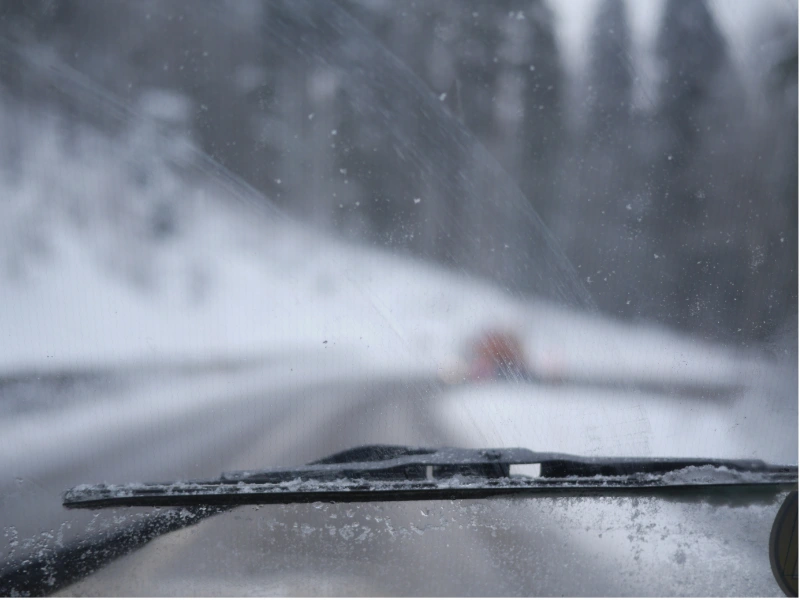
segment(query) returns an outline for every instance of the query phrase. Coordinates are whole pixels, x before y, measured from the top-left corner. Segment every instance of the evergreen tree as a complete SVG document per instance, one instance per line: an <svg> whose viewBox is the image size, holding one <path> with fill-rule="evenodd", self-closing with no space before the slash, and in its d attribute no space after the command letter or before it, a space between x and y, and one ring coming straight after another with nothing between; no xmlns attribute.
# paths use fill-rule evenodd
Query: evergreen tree
<svg viewBox="0 0 800 600"><path fill-rule="evenodd" d="M631 113L633 76L631 61L630 36L624 2L620 0L602 0L596 13L590 39L583 107L586 117L573 152L580 160L577 164L579 185L568 210L573 224L571 237L567 240L569 252L577 260L586 284L601 308L618 315L631 315L637 307L636 303L631 304L631 289L621 283L620 273L625 272L633 276L640 265L630 259L635 255L635 221L631 207L637 176L635 156L633 152Z"/></svg>
<svg viewBox="0 0 800 600"><path fill-rule="evenodd" d="M588 118L587 130L590 144L603 147L628 143L627 134L632 102L633 67L631 61L630 33L623 0L602 0L595 18L590 41L589 63Z"/></svg>
<svg viewBox="0 0 800 600"><path fill-rule="evenodd" d="M720 254L719 241L708 236L709 210L731 200L718 187L713 152L724 144L728 121L721 107L726 103L724 77L730 74L726 44L704 0L668 0L665 4L656 49L662 67L656 123L660 146L654 170L651 220L654 248L652 271L658 276L657 288L652 290L662 303L658 310L660 317L680 326L716 323L721 302L710 297L703 288L726 258Z"/></svg>

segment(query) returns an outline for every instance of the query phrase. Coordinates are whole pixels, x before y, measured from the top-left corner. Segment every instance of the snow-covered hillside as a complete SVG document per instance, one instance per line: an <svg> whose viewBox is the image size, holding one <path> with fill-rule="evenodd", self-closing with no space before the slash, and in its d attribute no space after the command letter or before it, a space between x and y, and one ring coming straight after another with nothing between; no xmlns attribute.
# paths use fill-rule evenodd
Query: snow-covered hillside
<svg viewBox="0 0 800 600"><path fill-rule="evenodd" d="M88 129L66 129L46 113L3 111L2 128L17 134L12 163L0 170L2 283L0 290L0 374L117 368L141 365L298 356L307 362L336 360L355 369L448 370L470 337L487 327L508 327L520 333L533 360L569 377L652 380L693 384L737 384L751 379L769 367L764 360L653 327L625 325L576 309L518 297L463 275L373 248L342 241L304 227L269 209L242 186L237 199L215 180L180 166L187 146L178 139L167 145L144 125L113 137Z"/></svg>

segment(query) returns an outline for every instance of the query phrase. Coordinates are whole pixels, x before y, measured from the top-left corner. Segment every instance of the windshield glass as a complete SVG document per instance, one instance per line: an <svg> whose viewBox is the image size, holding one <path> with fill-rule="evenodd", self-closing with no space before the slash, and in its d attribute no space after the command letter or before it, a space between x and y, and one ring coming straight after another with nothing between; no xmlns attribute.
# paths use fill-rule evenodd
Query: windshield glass
<svg viewBox="0 0 800 600"><path fill-rule="evenodd" d="M361 444L512 448L597 456L743 458L797 464L797 3L777 0L728 3L697 0L538 0L403 2L376 0L206 1L34 0L0 5L0 519L0 557L8 564L144 517L152 510L68 511L61 506L63 491L78 484L174 481L215 478L225 471L299 465ZM669 556L676 569L713 550L699 541L721 530L740 561L768 535L780 499L727 509L650 500L495 501L342 507L242 508L165 537L114 564L83 592L180 594L199 575L186 568L249 555L203 589L221 595L234 578L253 579L252 593L295 594L288 572L334 583L307 593L592 593L587 579L539 578L500 588L468 569L455 586L429 587L408 575L418 545L400 547L422 533L426 552L455 564L458 545L473 544L475 561L500 562L519 576L526 558L540 565L580 561L590 573L626 571L633 579L610 579L600 593L643 594L644 563ZM670 594L778 594L766 553L719 591L701 571L661 571ZM159 571L163 588L113 588L119 572L137 573L166 555L177 558ZM352 569L358 557L397 551L404 569L363 578ZM264 562L286 566L280 579L253 571ZM530 554L542 541L561 552ZM675 541L664 555L656 531ZM600 559L620 539L626 551ZM203 541L218 539L222 559ZM547 519L521 524L539 510Z"/></svg>

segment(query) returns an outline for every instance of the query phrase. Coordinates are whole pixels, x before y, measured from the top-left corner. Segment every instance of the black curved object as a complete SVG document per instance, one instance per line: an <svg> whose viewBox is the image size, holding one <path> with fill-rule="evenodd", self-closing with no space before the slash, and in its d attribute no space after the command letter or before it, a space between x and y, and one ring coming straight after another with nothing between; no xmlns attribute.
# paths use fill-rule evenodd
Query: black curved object
<svg viewBox="0 0 800 600"><path fill-rule="evenodd" d="M781 487L797 483L797 466L770 465L758 460L597 457L535 452L524 448L497 448L475 449L448 448L430 449L399 446L373 445L349 449L303 466L223 473L218 480L158 484L106 485L82 485L65 492L63 503L67 508L96 508L118 506L205 506L326 502L394 501L484 498L501 495L546 495L638 493L642 490L729 487ZM538 477L511 474L511 465L534 464L541 468Z"/></svg>

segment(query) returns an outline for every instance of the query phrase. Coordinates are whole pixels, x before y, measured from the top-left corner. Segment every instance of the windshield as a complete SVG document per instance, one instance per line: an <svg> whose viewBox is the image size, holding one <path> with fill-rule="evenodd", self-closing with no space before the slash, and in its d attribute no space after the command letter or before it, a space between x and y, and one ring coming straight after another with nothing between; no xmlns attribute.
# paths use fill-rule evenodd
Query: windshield
<svg viewBox="0 0 800 600"><path fill-rule="evenodd" d="M728 3L699 0L539 0L400 2L377 0L205 1L35 0L0 5L0 508L2 561L19 561L150 512L67 512L60 495L77 484L175 481L216 478L223 472L298 465L364 444L516 448L591 456L759 459L778 464L797 464L797 3L778 0ZM179 593L191 578L180 566L233 561L256 593L295 594L286 572L334 583L307 593L481 593L532 594L593 593L588 578L622 570L628 579L609 578L598 593L651 594L633 581L666 555L675 569L712 550L699 541L719 532L738 551L734 566L766 537L778 503L723 509L655 501L554 500L444 502L385 509L368 502L346 513L333 506L234 510L158 541L117 563L82 593ZM421 555L456 561L456 547L467 540L476 560L522 572L521 551L545 574L559 560L592 564L573 583L556 574L504 588L484 572L465 568L456 587L429 587L408 575L419 547L407 542L435 521ZM754 563L719 591L701 571L661 571L670 594L777 594L766 553ZM160 573L161 588L112 587L118 575L152 568L154 556L181 556ZM363 577L351 568L360 552L379 562L386 554L405 557L400 570ZM219 574L194 593L224 594L234 577ZM288 565L265 584L253 571L260 562ZM220 539L222 558L190 541L196 531L202 540ZM618 541L626 551L599 558ZM559 552L530 554L544 542ZM657 537L675 541L666 554Z"/></svg>

